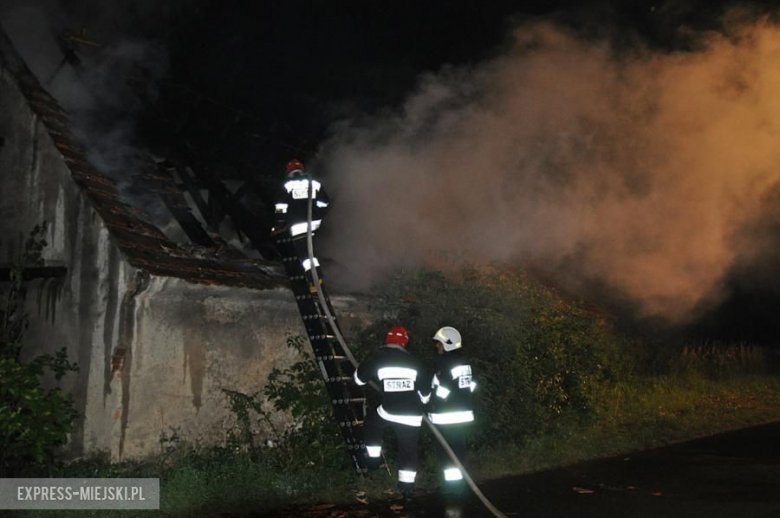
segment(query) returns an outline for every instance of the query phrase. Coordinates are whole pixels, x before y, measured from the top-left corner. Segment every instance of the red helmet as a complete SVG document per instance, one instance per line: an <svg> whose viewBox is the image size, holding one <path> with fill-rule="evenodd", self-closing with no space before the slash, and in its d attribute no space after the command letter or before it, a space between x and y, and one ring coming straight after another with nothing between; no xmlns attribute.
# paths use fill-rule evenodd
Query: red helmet
<svg viewBox="0 0 780 518"><path fill-rule="evenodd" d="M303 163L297 159L294 159L289 161L286 165L286 174L290 174L296 171L302 171L306 168Z"/></svg>
<svg viewBox="0 0 780 518"><path fill-rule="evenodd" d="M394 325L389 329L387 334L385 338L385 344L392 344L399 345L405 347L407 346L409 340L408 331L402 326L398 325Z"/></svg>

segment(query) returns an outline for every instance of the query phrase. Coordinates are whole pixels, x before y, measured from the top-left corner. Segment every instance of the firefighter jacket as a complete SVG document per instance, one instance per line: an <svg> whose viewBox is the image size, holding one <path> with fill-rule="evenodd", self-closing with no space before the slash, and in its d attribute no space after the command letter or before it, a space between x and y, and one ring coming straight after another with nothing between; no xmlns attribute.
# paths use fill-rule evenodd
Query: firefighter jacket
<svg viewBox="0 0 780 518"><path fill-rule="evenodd" d="M380 348L376 355L360 364L354 374L355 382L360 386L374 381L381 391L381 403L376 413L386 421L417 427L421 426L423 409L430 398L429 378L425 373L421 362L413 356L402 346L390 344Z"/></svg>
<svg viewBox="0 0 780 518"><path fill-rule="evenodd" d="M435 371L432 380L432 394L428 417L433 424L440 425L466 423L474 420L472 401L472 394L476 387L471 367L458 349L437 356L435 362Z"/></svg>
<svg viewBox="0 0 780 518"><path fill-rule="evenodd" d="M322 218L329 205L329 198L320 182L314 179L310 180L304 175L297 174L288 178L277 195L275 205L276 223L278 227L289 226L291 236L295 237L306 233L308 217L308 208L309 188L311 184L312 212L312 230L316 230L320 226Z"/></svg>

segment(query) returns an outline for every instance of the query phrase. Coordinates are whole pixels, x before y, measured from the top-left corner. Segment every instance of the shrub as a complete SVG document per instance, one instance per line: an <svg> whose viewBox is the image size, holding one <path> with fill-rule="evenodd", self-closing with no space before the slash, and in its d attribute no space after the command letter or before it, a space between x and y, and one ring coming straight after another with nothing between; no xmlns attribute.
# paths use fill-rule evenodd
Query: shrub
<svg viewBox="0 0 780 518"><path fill-rule="evenodd" d="M463 336L464 354L471 359L479 389L474 400L477 417L472 440L480 446L508 442L521 443L527 436L553 430L563 419L580 419L593 415L595 390L600 382L613 374L609 368L616 346L603 321L577 304L565 300L553 290L533 281L522 273L504 270L466 268L458 276L449 276L437 271L425 270L401 273L378 290L379 296L374 307L383 316L363 332L359 340L359 354L366 355L381 342L388 325L399 323L407 327L411 335L410 351L429 364L435 351L429 338L440 326L449 325L457 328Z"/></svg>
<svg viewBox="0 0 780 518"><path fill-rule="evenodd" d="M313 466L331 468L337 471L348 466L349 460L338 425L333 416L331 404L318 367L308 350L308 342L304 336L288 336L286 342L287 347L295 349L300 359L289 367L282 370L274 367L263 389L251 395L224 389L235 419L235 425L227 432L228 444L234 451L241 451L281 469ZM266 400L278 411L285 413L290 419L281 429L275 426L264 406ZM266 429L262 435L258 429Z"/></svg>
<svg viewBox="0 0 780 518"><path fill-rule="evenodd" d="M43 387L41 379L46 369L51 370L58 382L68 371L77 371L77 366L68 362L65 347L53 355L41 355L26 363L21 362L22 338L29 324L28 317L22 309L26 292L23 280L25 268L42 264L40 253L46 243L41 237L45 231L45 225L36 226L26 244L25 251L14 263L10 271L10 282L0 299L0 445L0 468L7 477L35 469L41 465L51 463L58 448L66 444L74 421L77 416L72 400L57 387L48 390Z"/></svg>
<svg viewBox="0 0 780 518"><path fill-rule="evenodd" d="M77 416L72 400L57 387L46 391L41 384L44 368L52 369L58 381L67 370L75 370L75 366L67 362L66 352L64 348L54 356L43 355L28 363L21 363L11 358L0 358L0 424L0 441L4 446L0 451L0 462L3 472L13 475L19 474L38 465L50 463L53 459L57 448L66 444L73 422Z"/></svg>
<svg viewBox="0 0 780 518"><path fill-rule="evenodd" d="M554 291L517 272L470 268L455 276L447 276L438 271L422 270L402 273L375 289L374 310L378 316L377 320L361 332L353 343L357 357L366 358L381 344L389 324L401 323L410 330L410 351L431 365L435 351L429 339L440 326L451 325L460 330L464 339L464 353L471 361L479 387L475 399L476 422L472 435L474 445L521 444L529 436L552 431L562 424L594 415L599 385L616 374L609 367L615 363L617 344L602 320L579 305L565 300ZM344 467L348 459L319 370L309 354L305 337L288 337L287 345L296 349L302 360L284 370L274 369L262 391L249 395L225 390L237 422L227 435L233 448L276 463L281 468L308 465ZM286 412L292 421L284 430L274 430L263 405L266 400L278 411ZM431 437L424 436L420 452L432 451ZM261 427L273 430L260 440L256 431ZM375 405L376 394L368 389L367 396Z"/></svg>

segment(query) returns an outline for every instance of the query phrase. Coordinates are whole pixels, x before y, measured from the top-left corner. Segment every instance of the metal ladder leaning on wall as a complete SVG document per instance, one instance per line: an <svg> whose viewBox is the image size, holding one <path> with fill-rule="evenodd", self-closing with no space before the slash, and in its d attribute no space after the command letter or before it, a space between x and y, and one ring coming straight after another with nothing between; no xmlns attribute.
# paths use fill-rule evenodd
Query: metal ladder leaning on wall
<svg viewBox="0 0 780 518"><path fill-rule="evenodd" d="M367 472L365 447L362 428L365 415L364 405L365 399L363 392L353 380L354 367L337 339L333 334L315 288L307 280L301 261L296 255L290 237L279 237L276 241L295 299L330 398L336 419L357 472L363 474ZM325 301L330 306L330 299L325 291Z"/></svg>
<svg viewBox="0 0 780 518"><path fill-rule="evenodd" d="M327 386L335 412L358 473L366 474L365 457L366 450L362 437L362 428L363 420L341 421L340 416L365 416L365 399L358 397L350 397L344 401L333 397L340 392L330 384L337 382L335 378L331 379L325 361L332 363L338 359L337 370L345 369L353 373L358 364L345 341L334 315L330 301L316 273L316 267L311 270L315 284L309 287L300 259L296 257L291 238L277 239L277 245L282 255L285 268L292 284L297 303ZM423 419L455 465L460 469L468 485L490 513L499 518L508 518L484 496L442 435L423 413ZM308 224L307 235L308 260L314 261L312 238L312 206L311 189L309 189L307 219ZM342 375L338 380L349 395L359 390L350 375L346 381ZM323 349L320 341L325 339L332 353L322 361L318 350L327 354L327 347ZM352 403L361 403L359 415L343 411L342 405L347 405L352 410L357 410ZM319 328L323 333L329 326L334 335L317 335L316 340L312 339L313 333ZM376 390L380 388L372 382L368 384ZM319 323L316 327L312 324L315 320Z"/></svg>

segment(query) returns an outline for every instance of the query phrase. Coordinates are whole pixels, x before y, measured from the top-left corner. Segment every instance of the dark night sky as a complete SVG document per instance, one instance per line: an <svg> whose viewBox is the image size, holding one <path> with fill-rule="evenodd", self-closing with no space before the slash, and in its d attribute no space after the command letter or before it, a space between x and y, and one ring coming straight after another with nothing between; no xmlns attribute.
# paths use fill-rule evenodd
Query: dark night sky
<svg viewBox="0 0 780 518"><path fill-rule="evenodd" d="M218 144L213 137L225 129L220 124L236 125L235 117L223 122L206 117L201 128L194 120L190 129L201 150L221 146L214 153L222 160L230 154L244 167L248 163L273 167L289 155L291 147L312 154L333 120L360 112L369 112L400 104L424 72L435 72L444 66L476 63L501 51L513 22L537 18L551 19L584 33L605 34L629 44L634 41L667 46L682 44L676 30L683 24L711 24L718 10L709 2L684 2L664 8L658 2L642 1L624 2L524 1L499 0L488 2L364 2L358 1L192 2L171 26L149 32L152 38L163 37L170 54L169 82L185 86L213 100L241 111L247 117L239 121L261 140L225 138ZM175 97L181 93L174 88L162 91Z"/></svg>
<svg viewBox="0 0 780 518"><path fill-rule="evenodd" d="M160 153L183 153L217 169L226 177L279 179L283 163L293 156L316 161L318 148L335 121L360 114L375 114L398 106L426 73L438 72L442 67L475 65L500 53L508 43L510 29L519 22L537 19L550 20L583 36L610 40L616 51L641 46L667 51L688 49L695 40L690 34L718 28L724 9L737 5L768 13L773 3L690 0L674 2L636 0L584 2L572 1L531 1L449 2L284 1L234 2L191 0L162 5L152 1L2 2L0 13L23 4L38 6L47 13L52 33L86 27L93 38L109 46L124 38L143 42L165 65L145 86L147 106L131 111L137 120L133 143ZM687 331L697 336L774 342L779 332L775 310L780 306L780 287L765 279L774 277L780 257L769 266L733 272L725 281L732 295L718 308L707 313ZM110 119L117 114L116 107L101 110L101 116ZM95 50L80 48L86 57Z"/></svg>
<svg viewBox="0 0 780 518"><path fill-rule="evenodd" d="M549 20L581 34L611 39L618 50L639 44L668 49L685 48L688 40L684 29L716 28L723 9L735 2L694 0L675 2L636 0L580 2L571 0L386 2L301 0L248 2L224 2L212 0L186 0L163 4L151 0L106 2L95 0L3 0L4 10L33 5L46 12L51 33L85 28L93 39L110 47L125 39L142 42L154 49L152 59L165 60L165 71L150 83L158 102L150 113L139 139L164 138L155 132L161 112L182 136L205 157L231 161L239 176L254 168L269 174L292 153L312 155L334 121L358 113L369 113L399 105L423 74L439 71L442 67L476 64L502 51L515 24L534 19ZM76 49L88 58L97 51L83 46Z"/></svg>
<svg viewBox="0 0 780 518"><path fill-rule="evenodd" d="M514 23L537 19L551 20L581 34L610 38L620 48L639 44L668 49L685 48L689 41L682 28L716 28L724 8L735 3L687 0L680 2L637 0L581 2L569 0L535 1L494 0L489 2L445 1L422 2L298 1L229 2L190 0L150 24L155 8L137 9L138 24L128 28L162 44L169 54L170 71L161 83L162 106L172 119L187 118L187 135L200 150L224 163L228 156L239 171L260 168L267 174L293 152L306 158L314 153L333 121L359 113L369 113L398 105L425 73L439 71L442 67L475 64L502 51ZM192 116L190 99L182 90L164 85L179 85L220 104L199 103L199 116ZM242 116L225 113L224 106L237 109ZM184 96L188 103L176 104Z"/></svg>
<svg viewBox="0 0 780 518"><path fill-rule="evenodd" d="M333 120L360 111L371 111L398 104L414 85L421 73L434 71L447 64L461 64L476 61L496 51L506 34L509 20L518 10L518 2L496 1L483 6L454 2L425 2L373 3L351 1L335 4L331 2L260 2L239 5L220 2L206 4L187 29L188 37L172 49L172 76L221 102L235 106L257 118L253 133L268 139L264 156L251 155L251 163L277 164L290 154L284 143L312 154ZM522 7L524 11L534 13L550 10L531 2ZM258 142L250 142L243 148L235 141L239 155Z"/></svg>

